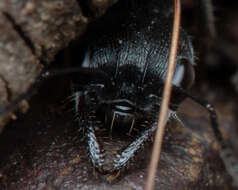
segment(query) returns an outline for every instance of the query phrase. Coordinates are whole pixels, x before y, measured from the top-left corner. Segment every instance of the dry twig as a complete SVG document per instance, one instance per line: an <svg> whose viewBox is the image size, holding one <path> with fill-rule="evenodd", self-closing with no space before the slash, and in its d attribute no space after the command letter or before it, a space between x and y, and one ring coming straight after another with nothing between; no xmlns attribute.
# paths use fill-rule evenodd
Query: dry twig
<svg viewBox="0 0 238 190"><path fill-rule="evenodd" d="M168 70L166 76L165 87L163 93L162 103L159 114L158 119L158 124L156 133L155 138L150 165L149 166L149 171L148 175L145 189L148 190L152 190L154 185L154 180L157 168L160 155L161 151L163 135L164 133L168 111L168 107L170 99L171 94L172 82L174 71L176 64L176 58L178 43L179 37L180 19L181 11L181 7L180 0L175 0L174 3L174 19L172 36L171 43L170 54L168 64Z"/></svg>

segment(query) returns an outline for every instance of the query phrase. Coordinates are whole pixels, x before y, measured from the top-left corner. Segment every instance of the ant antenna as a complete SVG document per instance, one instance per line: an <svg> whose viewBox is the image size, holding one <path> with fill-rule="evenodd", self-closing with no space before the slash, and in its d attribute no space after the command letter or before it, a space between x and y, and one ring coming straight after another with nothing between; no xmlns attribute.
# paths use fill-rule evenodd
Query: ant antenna
<svg viewBox="0 0 238 190"><path fill-rule="evenodd" d="M93 78L99 78L105 82L105 85L111 85L110 82L110 78L106 73L99 69L88 68L76 67L69 67L71 68L57 69L50 71L43 71L36 80L36 82L27 90L21 94L15 99L13 100L5 106L1 106L0 109L0 118L2 118L9 114L11 112L15 112L17 108L16 104L17 106L21 101L25 99L28 100L34 95L37 93L37 89L48 79L56 76L69 74L74 73L80 73L80 77L84 77L86 83L90 81Z"/></svg>

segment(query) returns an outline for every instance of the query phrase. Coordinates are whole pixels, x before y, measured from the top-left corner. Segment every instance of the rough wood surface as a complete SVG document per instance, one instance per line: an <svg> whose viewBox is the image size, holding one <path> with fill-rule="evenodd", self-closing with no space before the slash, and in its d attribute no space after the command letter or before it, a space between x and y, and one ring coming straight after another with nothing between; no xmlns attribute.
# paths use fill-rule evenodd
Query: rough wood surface
<svg viewBox="0 0 238 190"><path fill-rule="evenodd" d="M48 65L59 51L68 46L71 41L84 33L88 23L93 17L89 15L85 17L82 11L90 9L94 17L102 15L110 5L117 1L113 0L106 0L102 1L94 0L90 1L86 4L76 0L43 0L39 1L33 0L23 0L19 1L11 0L4 0L0 2L0 106L4 106L10 101L14 99L29 88L29 86L33 84L44 66ZM8 118L0 118L0 133Z"/></svg>

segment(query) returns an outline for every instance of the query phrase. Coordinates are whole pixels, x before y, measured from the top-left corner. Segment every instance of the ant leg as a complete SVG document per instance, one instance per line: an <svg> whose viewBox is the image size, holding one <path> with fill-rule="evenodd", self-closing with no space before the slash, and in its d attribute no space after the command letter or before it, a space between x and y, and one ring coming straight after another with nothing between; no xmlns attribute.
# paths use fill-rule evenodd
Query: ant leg
<svg viewBox="0 0 238 190"><path fill-rule="evenodd" d="M116 160L115 158L113 166L114 170L114 171L118 171L127 164L127 163L134 155L142 146L149 138L155 131L157 127L157 122L154 122L151 127L147 129L134 141L124 149L121 153L116 155Z"/></svg>
<svg viewBox="0 0 238 190"><path fill-rule="evenodd" d="M215 111L213 107L208 103L203 100L202 100L197 97L196 97L189 95L188 97L190 98L201 105L208 110L210 114L210 118L212 125L213 130L215 135L217 139L220 143L221 147L220 155L222 159L229 174L232 176L234 184L237 188L238 186L238 161L236 157L235 157L231 148L226 144L218 127L217 116Z"/></svg>
<svg viewBox="0 0 238 190"><path fill-rule="evenodd" d="M238 161L236 157L234 155L232 149L228 146L223 138L218 126L217 116L215 110L213 106L207 102L203 100L198 97L191 95L187 92L185 91L181 88L174 86L173 85L173 90L180 93L186 97L190 98L197 103L206 109L210 114L210 118L212 126L213 131L216 137L216 138L220 144L221 149L220 151L220 155L224 163L228 173L232 176L234 182L234 186L235 184L237 188L238 186Z"/></svg>
<svg viewBox="0 0 238 190"><path fill-rule="evenodd" d="M200 105L208 111L210 115L210 118L212 129L216 138L220 144L222 148L225 146L225 142L219 129L218 125L218 121L216 112L213 106L204 100L198 97L194 96L190 94L180 87L174 86L173 87L172 93L179 94L183 96L185 98L189 98L191 99Z"/></svg>
<svg viewBox="0 0 238 190"><path fill-rule="evenodd" d="M187 94L187 98L188 97L203 107L209 112L210 116L211 125L213 130L214 134L218 141L221 145L222 149L225 145L225 142L219 129L218 121L216 112L213 106L204 100L199 98L200 97L193 96L189 94Z"/></svg>

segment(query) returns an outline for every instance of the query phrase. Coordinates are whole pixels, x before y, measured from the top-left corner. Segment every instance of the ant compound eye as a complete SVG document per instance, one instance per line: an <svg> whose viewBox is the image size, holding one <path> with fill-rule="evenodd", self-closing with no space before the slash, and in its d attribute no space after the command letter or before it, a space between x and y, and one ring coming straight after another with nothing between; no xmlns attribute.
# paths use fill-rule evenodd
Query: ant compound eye
<svg viewBox="0 0 238 190"><path fill-rule="evenodd" d="M184 89L189 89L192 85L195 79L195 73L194 68L192 64L183 59L179 65L178 65L174 75L173 82L174 85L182 87Z"/></svg>
<svg viewBox="0 0 238 190"><path fill-rule="evenodd" d="M193 85L195 78L195 71L193 65L188 62L184 60L183 59L183 63L182 63L184 67L184 72L183 81L182 79L181 84L182 88L187 89L191 88L192 84Z"/></svg>

